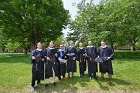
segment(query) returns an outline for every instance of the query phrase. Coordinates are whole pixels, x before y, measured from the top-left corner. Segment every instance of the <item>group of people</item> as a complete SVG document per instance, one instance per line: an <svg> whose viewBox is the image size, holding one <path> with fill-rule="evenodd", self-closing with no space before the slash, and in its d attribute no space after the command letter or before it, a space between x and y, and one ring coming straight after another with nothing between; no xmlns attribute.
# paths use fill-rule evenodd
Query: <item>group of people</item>
<svg viewBox="0 0 140 93"><path fill-rule="evenodd" d="M57 76L60 81L63 76L63 79L69 79L74 77L74 74L76 71L77 70L76 61L78 61L79 65L80 76L79 77L81 80L84 75L85 70L86 72L86 61L88 64L88 73L90 81L93 77L96 81L98 79L96 75L96 74L98 70L98 64L97 64L99 61L99 69L101 73L101 75L100 79L102 80L104 79L104 75L107 71L109 78L109 83L112 83L112 78L113 72L112 61L110 61L114 59L114 51L112 47L106 45L106 41L104 40L101 41L101 46L98 48L94 47L91 40L88 41L88 45L87 47L83 47L83 43L81 42L79 43L79 47L77 50L76 48L73 41L70 41L69 45L71 45L67 48L62 44L60 44L59 49L57 47L56 49L54 43L52 40L49 44L49 47L45 49L42 49L42 45L39 41L39 43L37 43L37 49L33 50L30 56L32 64L32 79L31 86L32 86L31 90L33 93L35 84L36 80L38 85L40 88L41 86L40 81L43 80L44 80L44 76L45 76L46 82L45 87L49 87L48 86L50 82L50 77L52 77L52 82L54 86L56 86L56 82L55 79ZM66 73L68 73L68 77L65 76ZM44 67L45 64L45 69ZM45 72L45 75L44 74Z"/></svg>

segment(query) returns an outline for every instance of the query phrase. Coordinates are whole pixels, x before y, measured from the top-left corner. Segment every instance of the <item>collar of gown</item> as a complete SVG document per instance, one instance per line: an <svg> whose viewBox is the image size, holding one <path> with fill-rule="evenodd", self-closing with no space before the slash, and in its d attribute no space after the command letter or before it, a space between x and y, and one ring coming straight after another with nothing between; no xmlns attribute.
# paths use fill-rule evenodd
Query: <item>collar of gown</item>
<svg viewBox="0 0 140 93"><path fill-rule="evenodd" d="M62 50L63 49L59 49L59 51L64 51L64 49Z"/></svg>
<svg viewBox="0 0 140 93"><path fill-rule="evenodd" d="M68 46L72 48L75 46Z"/></svg>
<svg viewBox="0 0 140 93"><path fill-rule="evenodd" d="M79 49L83 49L85 47L79 47Z"/></svg>
<svg viewBox="0 0 140 93"><path fill-rule="evenodd" d="M53 48L49 47L49 49L54 49L54 46Z"/></svg>
<svg viewBox="0 0 140 93"><path fill-rule="evenodd" d="M35 50L41 51L43 50L38 48Z"/></svg>
<svg viewBox="0 0 140 93"><path fill-rule="evenodd" d="M89 47L94 47L92 46L86 46Z"/></svg>
<svg viewBox="0 0 140 93"><path fill-rule="evenodd" d="M107 46L106 44L105 46L101 46L101 48L106 48Z"/></svg>

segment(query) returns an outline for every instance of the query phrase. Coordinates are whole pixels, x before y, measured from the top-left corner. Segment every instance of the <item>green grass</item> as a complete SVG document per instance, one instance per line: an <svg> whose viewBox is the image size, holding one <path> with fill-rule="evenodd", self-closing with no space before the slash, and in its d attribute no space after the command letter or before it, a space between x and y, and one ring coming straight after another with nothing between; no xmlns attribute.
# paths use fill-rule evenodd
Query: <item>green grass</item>
<svg viewBox="0 0 140 93"><path fill-rule="evenodd" d="M113 84L112 86L108 85L107 80L108 82L107 73L105 76L105 80L101 81L100 80L96 81L94 79L90 81L88 77L87 71L86 70L86 75L80 81L79 76L79 69L75 74L75 75L74 79L58 81L57 79L57 85L55 88L51 83L48 88L43 87L42 92L40 93L46 93L50 92L57 93L86 93L84 92L88 93L95 92L95 93L99 92L103 93L114 92L122 93L123 92L131 92L129 93L136 92L140 92L140 52L122 51L116 51L115 54L115 59L113 62L114 71L113 80ZM30 62L29 55L20 54L2 54L1 52L0 57L0 93L28 93L30 92L31 72L31 66ZM45 81L46 80L42 81L42 84L45 85ZM36 92L39 92L39 90L36 86ZM100 73L97 73L98 77L100 76ZM76 66L79 68L78 65Z"/></svg>

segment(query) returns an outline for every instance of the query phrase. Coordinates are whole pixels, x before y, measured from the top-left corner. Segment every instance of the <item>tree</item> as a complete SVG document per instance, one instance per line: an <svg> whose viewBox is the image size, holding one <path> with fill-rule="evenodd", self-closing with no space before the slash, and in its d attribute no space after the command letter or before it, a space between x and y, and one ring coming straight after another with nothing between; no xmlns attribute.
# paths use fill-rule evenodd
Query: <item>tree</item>
<svg viewBox="0 0 140 93"><path fill-rule="evenodd" d="M75 20L71 23L71 29L75 31L72 33L78 33L79 31L80 35L82 32L82 36L81 37L86 39L87 40L88 38L93 40L95 44L95 45L99 45L99 41L102 39L106 39L108 43L109 44L110 44L113 48L114 44L118 46L123 46L127 44L130 44L132 47L133 52L135 49L135 44L139 41L140 33L140 25L139 27L140 21L140 1L138 0L102 0L98 5L94 5L94 3L93 2L87 3L85 3L85 0L84 0L78 5L79 11L80 9L79 14Z"/></svg>
<svg viewBox="0 0 140 93"><path fill-rule="evenodd" d="M56 40L61 34L62 36L62 29L68 24L69 18L68 11L64 9L63 4L61 0L5 0L1 0L0 3L0 15L1 25L4 27L3 32L4 33L8 36L7 37L17 42L22 42L22 45L26 51L28 49L26 48L33 46L35 47L37 42L41 41L42 42L48 42L51 40Z"/></svg>

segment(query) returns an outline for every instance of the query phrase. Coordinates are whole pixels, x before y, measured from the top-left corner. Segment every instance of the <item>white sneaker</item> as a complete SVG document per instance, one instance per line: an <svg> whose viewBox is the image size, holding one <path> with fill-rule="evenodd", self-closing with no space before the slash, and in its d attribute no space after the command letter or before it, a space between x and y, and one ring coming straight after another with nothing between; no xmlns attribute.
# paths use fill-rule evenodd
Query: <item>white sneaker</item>
<svg viewBox="0 0 140 93"><path fill-rule="evenodd" d="M31 92L34 92L35 91L33 86L32 88L31 86Z"/></svg>
<svg viewBox="0 0 140 93"><path fill-rule="evenodd" d="M92 77L90 77L90 80L92 80Z"/></svg>

